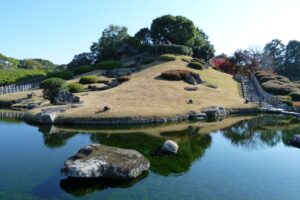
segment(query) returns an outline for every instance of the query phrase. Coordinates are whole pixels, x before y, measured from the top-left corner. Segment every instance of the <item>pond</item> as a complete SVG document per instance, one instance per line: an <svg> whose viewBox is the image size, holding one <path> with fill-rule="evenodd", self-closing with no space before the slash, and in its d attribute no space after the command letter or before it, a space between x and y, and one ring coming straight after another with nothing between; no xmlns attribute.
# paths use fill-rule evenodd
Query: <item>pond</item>
<svg viewBox="0 0 300 200"><path fill-rule="evenodd" d="M247 199L292 200L299 199L300 193L300 175L299 171L300 161L300 149L289 146L289 141L292 136L300 133L300 121L296 118L266 115L228 118L221 122L205 123L184 123L161 126L117 127L38 127L28 125L21 120L22 113L18 113L10 111L0 111L0 118L0 178L0 199L126 199L217 199L243 200ZM151 168L150 172L135 180L124 182L107 180L80 181L60 176L60 169L66 159L75 153L82 147L91 143L98 143L137 150L147 157L151 163ZM178 155L159 157L152 153L167 139L177 140L180 149Z"/></svg>

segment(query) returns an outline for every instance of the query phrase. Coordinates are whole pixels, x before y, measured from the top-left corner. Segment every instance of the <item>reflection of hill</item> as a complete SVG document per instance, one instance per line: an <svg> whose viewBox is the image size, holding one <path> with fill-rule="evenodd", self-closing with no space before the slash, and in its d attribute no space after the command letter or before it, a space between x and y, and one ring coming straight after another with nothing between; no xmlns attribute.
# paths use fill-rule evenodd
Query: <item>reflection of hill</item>
<svg viewBox="0 0 300 200"><path fill-rule="evenodd" d="M243 146L244 147L253 149L266 146L276 146L279 142L283 141L284 144L289 145L290 140L294 134L298 134L300 129L300 123L299 119L291 117L276 116L268 115L261 116L251 119L242 121L237 123L231 127L222 130L225 137L231 140L232 144L239 146Z"/></svg>
<svg viewBox="0 0 300 200"><path fill-rule="evenodd" d="M117 147L137 150L149 159L151 164L151 170L161 175L179 174L187 171L191 165L194 160L202 156L207 148L210 146L211 141L211 137L208 135L192 135L189 139L183 142L179 142L179 151L177 155L173 156L159 156L155 155L156 150L160 148L165 140L165 139L152 136L146 135L142 133L133 133L129 134L113 134L109 135L105 134L97 134L91 135L92 142L97 142L108 145ZM183 130L182 135L187 134Z"/></svg>

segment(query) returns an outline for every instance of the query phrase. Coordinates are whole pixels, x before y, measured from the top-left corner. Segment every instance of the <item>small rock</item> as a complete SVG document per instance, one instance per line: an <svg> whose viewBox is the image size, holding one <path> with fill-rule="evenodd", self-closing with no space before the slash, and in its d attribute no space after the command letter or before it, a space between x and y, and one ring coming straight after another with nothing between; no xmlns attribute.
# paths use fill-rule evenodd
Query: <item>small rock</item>
<svg viewBox="0 0 300 200"><path fill-rule="evenodd" d="M91 144L79 150L78 153L71 157L66 161L64 166L61 170L62 175L70 177L83 178L101 178L124 179L129 179L136 178L144 172L149 170L150 164L148 160L144 156L138 152L134 150L124 149L113 147L108 146L100 144Z"/></svg>
<svg viewBox="0 0 300 200"><path fill-rule="evenodd" d="M166 153L175 154L177 153L178 149L179 148L177 143L171 140L166 140L168 141L165 141L161 149L161 151Z"/></svg>
<svg viewBox="0 0 300 200"><path fill-rule="evenodd" d="M185 87L184 89L187 91L196 91L200 88L196 87Z"/></svg>

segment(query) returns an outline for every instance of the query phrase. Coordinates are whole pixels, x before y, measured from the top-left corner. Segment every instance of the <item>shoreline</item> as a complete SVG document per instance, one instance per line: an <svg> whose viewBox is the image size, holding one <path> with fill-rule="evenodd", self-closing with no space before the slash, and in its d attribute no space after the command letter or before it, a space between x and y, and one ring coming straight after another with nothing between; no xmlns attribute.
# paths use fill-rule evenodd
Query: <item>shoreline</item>
<svg viewBox="0 0 300 200"><path fill-rule="evenodd" d="M162 124L175 122L192 121L205 121L208 119L198 120L191 120L191 113L187 113L185 114L179 114L174 116L166 117L129 117L131 116L125 117L107 117L94 119L88 118L90 119L84 118L62 118L58 115L53 121L52 125L133 125ZM236 108L234 109L226 109L227 113L225 118L233 116L244 115L258 114L267 113L257 108ZM27 111L24 116L24 122L31 124L37 124L42 125L48 123L42 123L40 117L41 113L33 114Z"/></svg>

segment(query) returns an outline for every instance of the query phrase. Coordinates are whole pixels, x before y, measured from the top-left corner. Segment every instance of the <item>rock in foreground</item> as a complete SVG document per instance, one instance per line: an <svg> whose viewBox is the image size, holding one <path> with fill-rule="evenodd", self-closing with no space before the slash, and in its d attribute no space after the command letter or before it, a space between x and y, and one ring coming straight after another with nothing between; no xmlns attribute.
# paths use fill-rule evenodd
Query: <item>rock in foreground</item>
<svg viewBox="0 0 300 200"><path fill-rule="evenodd" d="M63 175L70 177L85 178L101 178L124 179L129 179L136 178L144 172L149 170L150 164L148 160L144 156L138 152L134 150L124 149L97 144L91 144L79 150L77 154L68 159L65 163L64 167L61 171Z"/></svg>

